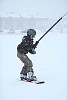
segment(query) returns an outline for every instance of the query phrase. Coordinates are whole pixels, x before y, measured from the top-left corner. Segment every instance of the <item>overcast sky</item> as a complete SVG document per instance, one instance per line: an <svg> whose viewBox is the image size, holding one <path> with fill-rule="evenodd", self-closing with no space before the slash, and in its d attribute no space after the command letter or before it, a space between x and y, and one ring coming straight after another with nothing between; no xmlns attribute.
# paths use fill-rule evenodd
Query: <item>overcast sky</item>
<svg viewBox="0 0 67 100"><path fill-rule="evenodd" d="M67 11L67 0L0 0L0 15L7 16L5 15L9 15L9 13L13 15L15 14L15 16L19 16L28 17L32 16L33 17L42 17L55 18L60 17L66 13Z"/></svg>

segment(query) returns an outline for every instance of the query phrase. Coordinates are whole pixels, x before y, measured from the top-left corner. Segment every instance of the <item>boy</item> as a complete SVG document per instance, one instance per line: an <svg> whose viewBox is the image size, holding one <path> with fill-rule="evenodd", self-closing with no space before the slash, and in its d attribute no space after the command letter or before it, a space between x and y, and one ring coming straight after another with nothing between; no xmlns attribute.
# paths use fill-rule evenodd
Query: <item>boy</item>
<svg viewBox="0 0 67 100"><path fill-rule="evenodd" d="M28 53L28 52L32 54L36 54L35 48L36 48L37 43L38 44L37 40L35 44L33 44L33 38L35 37L36 33L37 32L33 29L28 29L27 32L27 36L25 36L22 38L22 42L17 46L17 56L24 64L24 65L20 73L20 76L21 80L27 80L25 79L33 80L37 80L36 76L34 76L34 72L32 67L33 67L32 61L30 60L26 54Z"/></svg>

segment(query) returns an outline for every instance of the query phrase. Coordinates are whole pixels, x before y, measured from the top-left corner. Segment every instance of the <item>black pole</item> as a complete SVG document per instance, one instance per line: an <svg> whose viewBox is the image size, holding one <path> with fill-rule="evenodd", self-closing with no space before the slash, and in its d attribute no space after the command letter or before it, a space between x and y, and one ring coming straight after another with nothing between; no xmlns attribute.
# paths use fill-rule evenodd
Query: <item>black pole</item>
<svg viewBox="0 0 67 100"><path fill-rule="evenodd" d="M65 15L61 17L55 24L50 27L52 28L49 28L46 32L37 42L39 42L50 30L62 19L67 13L65 14L63 14Z"/></svg>

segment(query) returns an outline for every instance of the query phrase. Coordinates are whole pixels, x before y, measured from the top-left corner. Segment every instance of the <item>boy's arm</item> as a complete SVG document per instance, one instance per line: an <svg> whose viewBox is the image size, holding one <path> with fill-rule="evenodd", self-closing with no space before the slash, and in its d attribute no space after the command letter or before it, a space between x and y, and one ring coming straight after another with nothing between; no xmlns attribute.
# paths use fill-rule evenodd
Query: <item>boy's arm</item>
<svg viewBox="0 0 67 100"><path fill-rule="evenodd" d="M39 42L40 41L36 41L34 45L33 43L32 49L33 47L35 49Z"/></svg>

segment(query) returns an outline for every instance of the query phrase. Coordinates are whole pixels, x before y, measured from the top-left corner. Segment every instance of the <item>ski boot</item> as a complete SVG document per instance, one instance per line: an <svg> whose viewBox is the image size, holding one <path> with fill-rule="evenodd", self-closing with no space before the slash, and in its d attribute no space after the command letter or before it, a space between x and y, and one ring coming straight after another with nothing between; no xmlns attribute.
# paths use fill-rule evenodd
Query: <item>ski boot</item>
<svg viewBox="0 0 67 100"><path fill-rule="evenodd" d="M27 74L23 75L24 74L20 74L20 79L23 80L27 80Z"/></svg>
<svg viewBox="0 0 67 100"><path fill-rule="evenodd" d="M28 72L27 75L27 79L30 81L36 81L37 79L37 77L33 75L33 72Z"/></svg>

